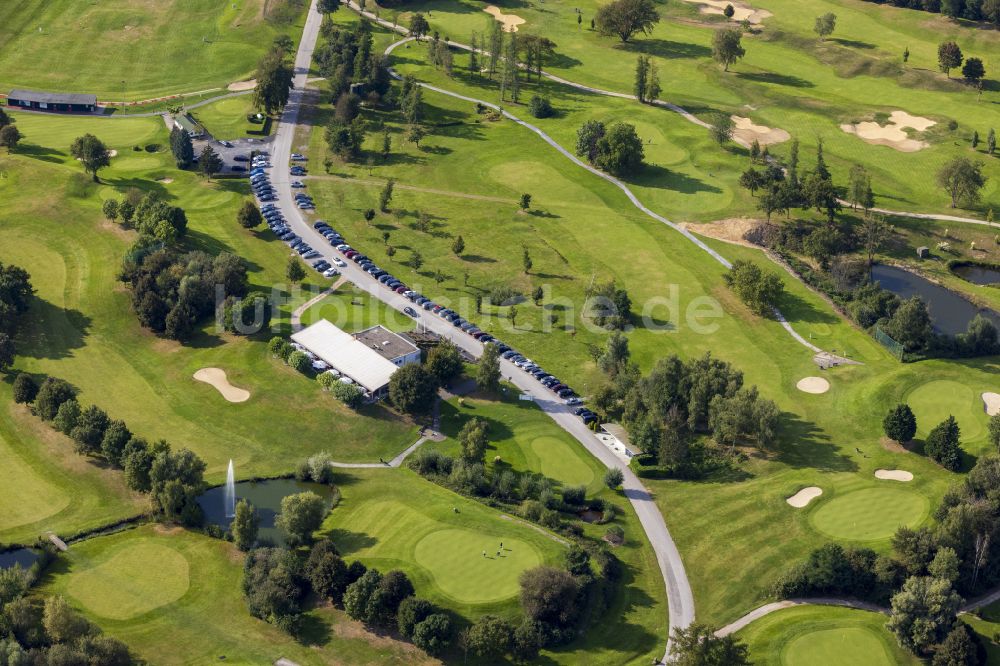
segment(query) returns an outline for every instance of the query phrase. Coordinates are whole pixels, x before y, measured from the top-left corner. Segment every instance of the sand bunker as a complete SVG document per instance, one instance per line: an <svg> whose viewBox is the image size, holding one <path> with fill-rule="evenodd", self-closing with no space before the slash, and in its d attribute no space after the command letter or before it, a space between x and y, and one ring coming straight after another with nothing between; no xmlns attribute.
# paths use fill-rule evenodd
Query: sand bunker
<svg viewBox="0 0 1000 666"><path fill-rule="evenodd" d="M735 125L733 136L738 143L748 146L756 139L761 146L770 145L788 141L791 137L787 131L754 124L749 118L732 115L731 118Z"/></svg>
<svg viewBox="0 0 1000 666"><path fill-rule="evenodd" d="M913 480L913 475L911 472L900 470L891 470L879 469L874 472L875 477L881 480L891 480L903 482L908 482Z"/></svg>
<svg viewBox="0 0 1000 666"><path fill-rule="evenodd" d="M997 415L1000 411L1000 394L989 392L983 392L982 397L986 413L987 415L992 416Z"/></svg>
<svg viewBox="0 0 1000 666"><path fill-rule="evenodd" d="M194 379L208 384L214 387L228 402L238 403L247 401L250 397L250 392L246 390L231 385L228 380L224 370L217 368L202 368L193 375Z"/></svg>
<svg viewBox="0 0 1000 666"><path fill-rule="evenodd" d="M811 487L806 487L800 490L792 496L787 498L786 502L794 508L802 508L806 506L814 499L822 494L822 489L818 487L813 486Z"/></svg>
<svg viewBox="0 0 1000 666"><path fill-rule="evenodd" d="M256 79L249 79L251 80L239 81L231 83L227 86L227 90L235 92L250 90L256 88Z"/></svg>
<svg viewBox="0 0 1000 666"><path fill-rule="evenodd" d="M884 126L872 121L867 121L854 124L844 124L840 126L844 132L856 135L866 142L875 145L885 145L902 152L915 152L930 146L927 142L917 140L909 138L904 129L909 128L921 133L937 123L924 117L913 116L903 111L894 111L890 116L888 123Z"/></svg>
<svg viewBox="0 0 1000 666"><path fill-rule="evenodd" d="M514 14L503 14L497 6L490 5L482 10L492 15L495 19L503 24L505 32L514 32L518 31L518 26L527 22L524 19Z"/></svg>
<svg viewBox="0 0 1000 666"><path fill-rule="evenodd" d="M821 394L827 392L831 386L825 378L819 377L806 377L798 381L796 387L801 391L813 394Z"/></svg>
<svg viewBox="0 0 1000 666"><path fill-rule="evenodd" d="M725 0L685 0L685 1L700 5L700 13L705 14L724 15L724 11L727 5L732 5L734 9L733 21L741 22L745 20L752 24L759 24L765 19L774 15L770 12L762 9L754 9L742 3Z"/></svg>
<svg viewBox="0 0 1000 666"><path fill-rule="evenodd" d="M162 178L157 179L157 182L164 184L169 184L173 182L174 182L174 178L164 177Z"/></svg>

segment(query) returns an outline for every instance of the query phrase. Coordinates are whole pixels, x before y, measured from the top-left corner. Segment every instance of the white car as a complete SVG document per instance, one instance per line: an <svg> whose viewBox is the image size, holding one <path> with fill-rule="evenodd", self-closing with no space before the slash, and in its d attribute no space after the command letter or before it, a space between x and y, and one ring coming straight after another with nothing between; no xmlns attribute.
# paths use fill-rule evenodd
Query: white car
<svg viewBox="0 0 1000 666"><path fill-rule="evenodd" d="M339 275L339 271L338 271L334 268L330 268L323 272L323 276L329 278Z"/></svg>
<svg viewBox="0 0 1000 666"><path fill-rule="evenodd" d="M315 371L320 372L325 371L329 369L329 365L325 362L321 360L317 360L312 363L312 367Z"/></svg>
<svg viewBox="0 0 1000 666"><path fill-rule="evenodd" d="M338 258L334 257L333 259L332 257L332 263L340 267L344 267L346 266L346 262Z"/></svg>

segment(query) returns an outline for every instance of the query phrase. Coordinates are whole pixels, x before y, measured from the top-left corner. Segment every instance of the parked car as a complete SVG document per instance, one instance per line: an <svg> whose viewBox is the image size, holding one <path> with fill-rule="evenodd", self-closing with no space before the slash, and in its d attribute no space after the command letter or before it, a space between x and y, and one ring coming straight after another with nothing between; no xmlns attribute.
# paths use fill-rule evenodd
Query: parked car
<svg viewBox="0 0 1000 666"><path fill-rule="evenodd" d="M235 155L234 157L233 155L233 160L239 162L245 162L249 161L249 157L245 155Z"/></svg>
<svg viewBox="0 0 1000 666"><path fill-rule="evenodd" d="M342 260L338 258L333 258L332 261L336 266L342 267L346 266L346 263Z"/></svg>
<svg viewBox="0 0 1000 666"><path fill-rule="evenodd" d="M415 310L408 306L403 309L404 313L410 316L415 318L418 316Z"/></svg>

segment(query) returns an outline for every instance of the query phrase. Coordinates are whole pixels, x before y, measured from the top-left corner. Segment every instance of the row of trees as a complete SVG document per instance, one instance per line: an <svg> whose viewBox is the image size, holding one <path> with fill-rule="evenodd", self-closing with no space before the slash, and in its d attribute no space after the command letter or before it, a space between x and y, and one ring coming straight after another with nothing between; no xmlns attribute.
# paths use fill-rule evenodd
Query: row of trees
<svg viewBox="0 0 1000 666"><path fill-rule="evenodd" d="M867 0L881 4L891 4L895 6L920 10L935 13L940 13L951 18L962 18L975 21L986 21L1000 27L1000 0Z"/></svg>
<svg viewBox="0 0 1000 666"><path fill-rule="evenodd" d="M157 241L168 246L174 245L186 235L188 220L185 212L182 208L168 204L156 193L150 192L143 195L137 190L131 190L123 200L108 199L103 202L102 207L103 214L108 220L120 223L124 228L136 230L144 241Z"/></svg>
<svg viewBox="0 0 1000 666"><path fill-rule="evenodd" d="M348 407L357 409L363 403L364 395L362 389L355 384L343 382L336 376L328 372L322 372L317 377L318 383L322 386L323 390L329 392ZM304 352L295 349L290 342L280 336L275 336L269 341L268 348L273 357L280 358L288 365L299 372L308 375L313 374L312 361Z"/></svg>
<svg viewBox="0 0 1000 666"><path fill-rule="evenodd" d="M0 261L0 372L5 372L13 365L16 352L15 340L19 331L22 317L28 311L34 290L30 280L30 276L26 270L15 265L5 265Z"/></svg>
<svg viewBox="0 0 1000 666"><path fill-rule="evenodd" d="M960 429L953 416L949 415L946 419L932 429L924 442L924 453L947 469L957 471L961 464ZM883 431L887 437L900 443L911 441L916 433L917 424L915 416L909 406L901 403L890 410L883 420ZM997 420L997 433L1000 434L1000 420Z"/></svg>
<svg viewBox="0 0 1000 666"><path fill-rule="evenodd" d="M120 279L130 285L132 306L143 326L172 339L183 341L191 338L200 320L216 311L218 302L226 329L236 333L247 334L264 328L268 325L270 312L267 296L259 293L247 295L248 283L246 262L233 253L223 252L214 257L200 251L182 253L153 244L135 246L124 260Z"/></svg>
<svg viewBox="0 0 1000 666"><path fill-rule="evenodd" d="M970 57L966 59L957 43L953 41L945 41L938 46L938 62L940 70L950 77L950 71L960 67L963 78L970 84L978 84L984 77L986 73L982 59L975 57Z"/></svg>
<svg viewBox="0 0 1000 666"><path fill-rule="evenodd" d="M126 485L132 490L149 494L155 511L166 520L199 526L203 518L196 499L205 489L203 477L205 463L187 448L174 452L164 439L151 444L130 431L124 421L112 419L104 410L94 404L83 408L76 398L76 390L64 380L46 376L40 386L30 374L21 373L14 379L14 402L31 405L33 413L73 440L78 453L102 459L112 467L123 470Z"/></svg>

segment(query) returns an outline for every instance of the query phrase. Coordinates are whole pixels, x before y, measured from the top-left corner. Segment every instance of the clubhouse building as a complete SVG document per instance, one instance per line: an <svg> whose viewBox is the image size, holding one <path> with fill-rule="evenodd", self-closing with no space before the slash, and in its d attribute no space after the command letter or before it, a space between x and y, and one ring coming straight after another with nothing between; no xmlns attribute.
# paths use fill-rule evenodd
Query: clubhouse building
<svg viewBox="0 0 1000 666"><path fill-rule="evenodd" d="M292 340L334 370L336 374L359 386L365 392L367 399L374 401L387 396L390 377L401 367L413 363L419 363L421 356L419 348L408 339L381 326L375 326L353 334L344 331L324 318L290 336Z"/></svg>
<svg viewBox="0 0 1000 666"><path fill-rule="evenodd" d="M87 113L92 113L98 110L96 95L84 94L42 92L19 89L9 91L7 98L7 105L24 109L58 112Z"/></svg>

